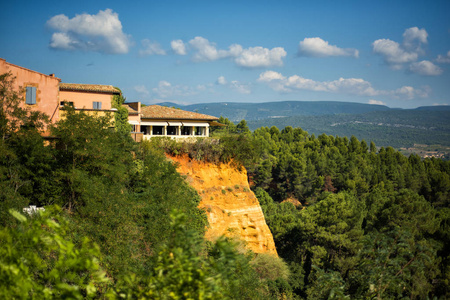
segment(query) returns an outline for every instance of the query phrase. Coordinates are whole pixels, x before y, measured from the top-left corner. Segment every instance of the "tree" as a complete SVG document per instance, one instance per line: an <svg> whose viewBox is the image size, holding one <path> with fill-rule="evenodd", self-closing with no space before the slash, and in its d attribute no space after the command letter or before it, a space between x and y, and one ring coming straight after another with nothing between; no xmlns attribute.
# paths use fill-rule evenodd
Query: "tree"
<svg viewBox="0 0 450 300"><path fill-rule="evenodd" d="M131 131L131 124L128 123L128 111L126 107L122 105L126 100L126 98L124 98L121 92L119 95L115 95L113 96L112 107L117 109L117 112L115 114L115 126L117 131L125 135L129 135ZM116 89L120 90L120 89L116 87Z"/></svg>
<svg viewBox="0 0 450 300"><path fill-rule="evenodd" d="M239 253L233 243L223 238L219 239L207 248L202 238L198 233L187 228L186 216L174 210L170 216L170 225L171 229L166 242L156 249L156 253L150 258L152 267L148 271L147 276L132 276L120 281L116 287L116 294L125 296L129 299L139 298L164 299L264 299L263 289L255 271L250 267L250 257Z"/></svg>
<svg viewBox="0 0 450 300"><path fill-rule="evenodd" d="M236 132L239 133L249 133L250 131L248 127L247 123L244 119L242 120L237 124L236 128Z"/></svg>
<svg viewBox="0 0 450 300"><path fill-rule="evenodd" d="M21 128L31 128L42 129L48 121L48 117L43 113L36 111L32 111L23 107L21 104L22 100L14 89L13 84L15 79L11 73L5 73L0 75L0 134L3 141L11 134L17 131Z"/></svg>
<svg viewBox="0 0 450 300"><path fill-rule="evenodd" d="M47 123L48 119L43 113L31 111L22 105L23 100L14 89L14 78L11 73L0 74L0 224L5 225L13 221L8 211L12 208L20 211L24 207L31 201L34 202L39 197L36 189L39 189L39 179L43 179L42 175L48 172L48 168L52 158L47 155L40 132ZM31 197L36 194L38 197Z"/></svg>

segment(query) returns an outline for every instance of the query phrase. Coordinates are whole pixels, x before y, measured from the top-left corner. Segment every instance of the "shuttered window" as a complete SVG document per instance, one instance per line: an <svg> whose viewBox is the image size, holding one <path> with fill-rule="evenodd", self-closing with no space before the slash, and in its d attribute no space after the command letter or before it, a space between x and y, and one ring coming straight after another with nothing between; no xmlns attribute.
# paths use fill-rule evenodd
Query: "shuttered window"
<svg viewBox="0 0 450 300"><path fill-rule="evenodd" d="M93 109L102 109L102 102L95 102L94 100L93 105Z"/></svg>
<svg viewBox="0 0 450 300"><path fill-rule="evenodd" d="M36 104L36 87L33 87L30 86L26 87L26 104Z"/></svg>

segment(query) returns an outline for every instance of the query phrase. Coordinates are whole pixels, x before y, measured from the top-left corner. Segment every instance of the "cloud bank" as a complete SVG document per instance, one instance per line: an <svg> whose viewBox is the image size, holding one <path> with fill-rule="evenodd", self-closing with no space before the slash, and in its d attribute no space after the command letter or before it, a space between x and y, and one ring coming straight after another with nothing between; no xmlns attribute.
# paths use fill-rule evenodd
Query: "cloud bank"
<svg viewBox="0 0 450 300"><path fill-rule="evenodd" d="M186 55L189 49L193 52L191 57L194 62L201 62L214 61L227 58L232 59L236 65L246 68L254 68L278 66L283 66L283 60L287 54L285 50L281 47L277 47L270 49L258 46L245 49L240 44L233 44L228 47L228 49L218 49L216 44L203 37L198 36L186 43L180 40L175 40L171 42L172 50L177 54L182 55Z"/></svg>
<svg viewBox="0 0 450 300"><path fill-rule="evenodd" d="M428 97L429 89L418 89L408 86L404 86L395 90L377 90L373 88L370 82L357 78L341 78L331 81L317 81L296 75L288 77L283 76L282 74L274 71L267 71L260 74L258 81L266 84L274 90L285 93L291 93L300 90L305 90L356 95L361 96L391 96L397 98L412 99L416 97Z"/></svg>
<svg viewBox="0 0 450 300"><path fill-rule="evenodd" d="M103 10L105 11L100 10L96 15L85 14L77 15L70 20L65 14L56 15L47 21L47 26L55 31L51 37L50 48L61 50L79 50L90 51L113 54L121 54L128 53L131 43L129 36L122 31L122 25L117 14L110 9Z"/></svg>

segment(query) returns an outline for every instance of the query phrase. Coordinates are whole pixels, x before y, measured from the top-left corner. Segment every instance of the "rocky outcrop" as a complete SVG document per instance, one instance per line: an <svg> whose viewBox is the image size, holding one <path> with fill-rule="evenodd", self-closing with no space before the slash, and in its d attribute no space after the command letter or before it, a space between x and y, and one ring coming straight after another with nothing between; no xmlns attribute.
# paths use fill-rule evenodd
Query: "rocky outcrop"
<svg viewBox="0 0 450 300"><path fill-rule="evenodd" d="M266 253L277 255L273 237L266 223L262 210L256 197L250 189L247 179L247 173L245 168L237 168L230 164L215 164L196 161L185 157L169 157L178 164L177 169L179 173L186 176L186 179L192 187L196 189L201 198L200 207L205 209L210 226L207 230L206 239L213 240L222 235L232 237L237 237L246 242L247 247L255 253Z"/></svg>

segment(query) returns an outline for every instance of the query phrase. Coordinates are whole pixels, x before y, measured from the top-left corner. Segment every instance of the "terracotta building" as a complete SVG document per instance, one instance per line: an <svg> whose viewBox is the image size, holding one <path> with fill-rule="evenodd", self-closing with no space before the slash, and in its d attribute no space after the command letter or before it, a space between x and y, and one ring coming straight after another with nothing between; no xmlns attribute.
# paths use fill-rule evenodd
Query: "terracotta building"
<svg viewBox="0 0 450 300"><path fill-rule="evenodd" d="M70 105L76 110L103 115L109 112L113 114L116 110L111 105L114 95L121 95L119 90L110 85L75 84L65 83L61 83L61 79L54 76L54 74L47 75L15 65L8 62L0 58L0 74L11 73L15 78L13 87L23 99L23 105L29 109L42 112L49 116L51 122L54 123L64 117L64 105Z"/></svg>
<svg viewBox="0 0 450 300"><path fill-rule="evenodd" d="M24 100L23 105L33 110L42 112L49 116L52 123L53 123L59 120L59 83L62 80L54 76L54 74L47 75L24 68L7 62L3 59L0 59L0 74L8 73L10 72L15 78L13 87Z"/></svg>

